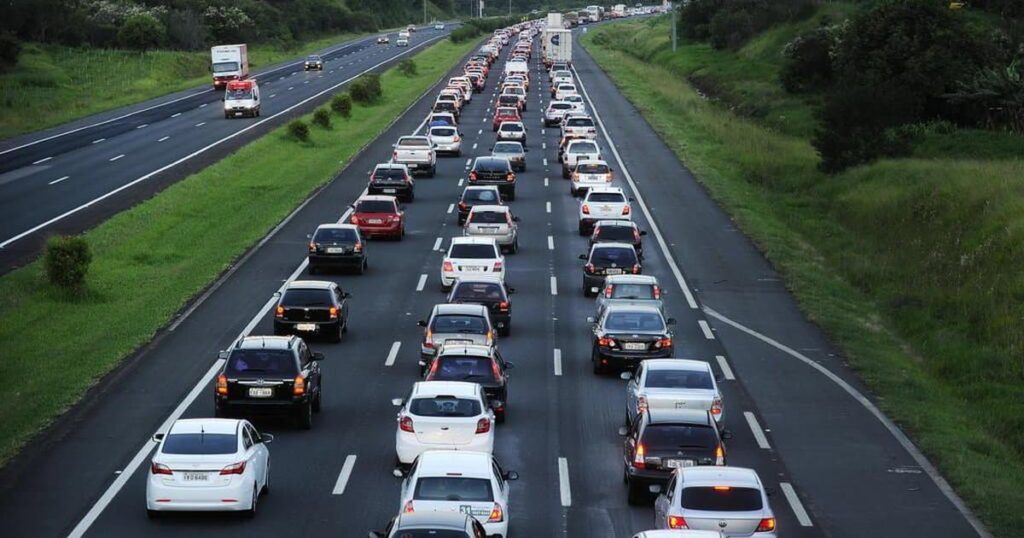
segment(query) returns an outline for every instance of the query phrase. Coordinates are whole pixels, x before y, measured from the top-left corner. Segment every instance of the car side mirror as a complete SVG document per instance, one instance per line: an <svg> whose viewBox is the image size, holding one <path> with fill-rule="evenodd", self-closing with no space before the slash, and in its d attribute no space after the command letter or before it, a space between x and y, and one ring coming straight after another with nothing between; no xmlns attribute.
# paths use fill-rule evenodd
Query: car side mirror
<svg viewBox="0 0 1024 538"><path fill-rule="evenodd" d="M675 318L669 318L666 320L666 324L670 325L674 325L678 322L677 321Z"/></svg>
<svg viewBox="0 0 1024 538"><path fill-rule="evenodd" d="M589 258L588 257L586 254L580 254L578 258L585 261Z"/></svg>
<svg viewBox="0 0 1024 538"><path fill-rule="evenodd" d="M627 435L628 435L628 428L624 426L620 426L617 431L618 435L623 437Z"/></svg>
<svg viewBox="0 0 1024 538"><path fill-rule="evenodd" d="M630 197L627 199L631 202L635 201L634 197Z"/></svg>
<svg viewBox="0 0 1024 538"><path fill-rule="evenodd" d="M342 298L351 298L351 293L349 292L342 292Z"/></svg>
<svg viewBox="0 0 1024 538"><path fill-rule="evenodd" d="M513 216L512 218L513 222L520 222L520 218L517 216Z"/></svg>
<svg viewBox="0 0 1024 538"><path fill-rule="evenodd" d="M463 134L460 130L459 135L460 137L464 137L465 136L464 133Z"/></svg>
<svg viewBox="0 0 1024 538"><path fill-rule="evenodd" d="M506 293L510 295L516 293L516 289L512 287L507 287L506 289Z"/></svg>
<svg viewBox="0 0 1024 538"><path fill-rule="evenodd" d="M397 478L406 478L408 473L404 470L396 467L392 472L393 476Z"/></svg>
<svg viewBox="0 0 1024 538"><path fill-rule="evenodd" d="M596 318L592 316L588 316L586 319L587 322L592 324L595 323L596 323Z"/></svg>
<svg viewBox="0 0 1024 538"><path fill-rule="evenodd" d="M623 372L620 374L620 378L624 380L628 380L632 379L633 375L632 372L626 371L627 372Z"/></svg>
<svg viewBox="0 0 1024 538"><path fill-rule="evenodd" d="M511 362L507 361L505 363L505 369L511 369L515 367L515 364Z"/></svg>
<svg viewBox="0 0 1024 538"><path fill-rule="evenodd" d="M152 440L157 443L162 442L166 434L162 433L157 433L152 436Z"/></svg>
<svg viewBox="0 0 1024 538"><path fill-rule="evenodd" d="M417 326L422 327L426 327L427 324L425 320L420 320L418 321L417 322Z"/></svg>
<svg viewBox="0 0 1024 538"><path fill-rule="evenodd" d="M312 360L315 361L321 361L325 359L327 357L321 352L313 352L312 355Z"/></svg>
<svg viewBox="0 0 1024 538"><path fill-rule="evenodd" d="M721 436L723 440L729 440L733 438L734 437L733 433L729 430L723 430Z"/></svg>
<svg viewBox="0 0 1024 538"><path fill-rule="evenodd" d="M275 437L273 434L265 433L260 433L260 438L262 443L264 444L268 444L272 443Z"/></svg>
<svg viewBox="0 0 1024 538"><path fill-rule="evenodd" d="M503 478L507 481L515 481L519 479L519 474L515 471L508 471L502 474Z"/></svg>
<svg viewBox="0 0 1024 538"><path fill-rule="evenodd" d="M229 356L229 352L224 350L222 350L218 352L218 358L222 360L226 360Z"/></svg>
<svg viewBox="0 0 1024 538"><path fill-rule="evenodd" d="M400 407L404 405L404 399L402 398L393 398L391 401L392 405L396 407Z"/></svg>

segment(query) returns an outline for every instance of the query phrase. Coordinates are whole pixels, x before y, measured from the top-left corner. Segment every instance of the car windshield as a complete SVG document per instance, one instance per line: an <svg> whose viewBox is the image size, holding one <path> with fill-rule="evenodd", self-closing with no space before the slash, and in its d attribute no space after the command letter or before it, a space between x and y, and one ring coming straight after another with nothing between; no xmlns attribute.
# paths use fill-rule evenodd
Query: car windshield
<svg viewBox="0 0 1024 538"><path fill-rule="evenodd" d="M501 131L512 132L523 132L523 126L519 124L511 123L506 122L501 124L500 129Z"/></svg>
<svg viewBox="0 0 1024 538"><path fill-rule="evenodd" d="M395 207L393 202L380 200L365 200L359 202L356 207L356 213L395 213Z"/></svg>
<svg viewBox="0 0 1024 538"><path fill-rule="evenodd" d="M489 479L446 476L444 477L422 477L417 480L413 500L441 501L488 502L494 501Z"/></svg>
<svg viewBox="0 0 1024 538"><path fill-rule="evenodd" d="M596 164L589 163L585 164L579 164L576 169L577 172L583 174L605 174L609 172L609 167L605 164Z"/></svg>
<svg viewBox="0 0 1024 538"><path fill-rule="evenodd" d="M320 228L314 236L314 242L325 243L335 243L354 242L358 240L357 232L353 229L345 228Z"/></svg>
<svg viewBox="0 0 1024 538"><path fill-rule="evenodd" d="M475 211L472 212L469 220L471 224L506 224L507 222L506 213L495 211Z"/></svg>
<svg viewBox="0 0 1024 538"><path fill-rule="evenodd" d="M476 400L446 396L438 396L430 398L418 398L411 401L409 407L409 412L414 415L426 417L472 417L480 414L482 410L480 402Z"/></svg>
<svg viewBox="0 0 1024 538"><path fill-rule="evenodd" d="M241 349L232 351L226 365L225 372L228 377L249 374L258 374L262 376L273 377L292 378L298 373L292 351L277 349Z"/></svg>
<svg viewBox="0 0 1024 538"><path fill-rule="evenodd" d="M636 264L636 258L635 253L632 248L618 247L604 247L600 248L595 248L590 258L590 263L601 267L613 265L620 267L630 267Z"/></svg>
<svg viewBox="0 0 1024 538"><path fill-rule="evenodd" d="M656 450L670 450L680 448L713 448L717 446L718 439L711 426L705 426L682 424L653 424L645 428L642 435L642 442L646 448Z"/></svg>
<svg viewBox="0 0 1024 538"><path fill-rule="evenodd" d="M513 142L501 142L494 145L493 153L510 154L519 154L523 152L523 148L520 144Z"/></svg>
<svg viewBox="0 0 1024 538"><path fill-rule="evenodd" d="M485 335L488 329L485 319L479 316L457 315L440 315L435 317L431 329L435 333L459 333Z"/></svg>
<svg viewBox="0 0 1024 538"><path fill-rule="evenodd" d="M502 104L514 103L518 102L519 98L514 95L504 94L499 97L499 103Z"/></svg>
<svg viewBox="0 0 1024 538"><path fill-rule="evenodd" d="M280 302L281 306L290 307L326 307L332 305L331 296L331 291L326 289L288 289Z"/></svg>
<svg viewBox="0 0 1024 538"><path fill-rule="evenodd" d="M743 487L714 487L705 486L701 487L685 487L681 493L681 505L684 509L719 512L750 511L761 510L763 507L761 493L758 489Z"/></svg>
<svg viewBox="0 0 1024 538"><path fill-rule="evenodd" d="M621 203L625 202L625 198L621 193L613 192L591 192L586 200L590 202Z"/></svg>
<svg viewBox="0 0 1024 538"><path fill-rule="evenodd" d="M399 140L398 145L404 147L429 147L428 141L424 138L404 138Z"/></svg>
<svg viewBox="0 0 1024 538"><path fill-rule="evenodd" d="M661 316L655 313L645 312L612 312L606 318L604 324L605 330L610 331L622 332L635 331L664 331L665 325Z"/></svg>
<svg viewBox="0 0 1024 538"><path fill-rule="evenodd" d="M699 389L713 389L712 379L710 373L705 370L668 370L654 369L647 371L645 379L645 386L651 388L676 388Z"/></svg>
<svg viewBox="0 0 1024 538"><path fill-rule="evenodd" d="M310 62L316 62L320 61L320 57L315 55L314 55L307 57L307 61Z"/></svg>
<svg viewBox="0 0 1024 538"><path fill-rule="evenodd" d="M237 452L237 438L235 434L191 433L174 433L166 436L162 445L161 452L165 454L200 455L232 454Z"/></svg>
<svg viewBox="0 0 1024 538"><path fill-rule="evenodd" d="M432 136L445 137L452 137L456 135L456 129L449 127L436 127L432 128L430 132Z"/></svg>
<svg viewBox="0 0 1024 538"><path fill-rule="evenodd" d="M497 192L493 190L473 189L475 190L467 190L464 194L462 200L466 202L497 203L499 200L499 196Z"/></svg>
<svg viewBox="0 0 1024 538"><path fill-rule="evenodd" d="M228 91L225 98L227 100L243 100L252 99L252 90L248 89L234 89Z"/></svg>
<svg viewBox="0 0 1024 538"><path fill-rule="evenodd" d="M213 73L220 73L238 71L238 62L219 62L212 65Z"/></svg>
<svg viewBox="0 0 1024 538"><path fill-rule="evenodd" d="M612 289L612 293L611 298L618 299L654 299L653 286L646 284L615 284Z"/></svg>
<svg viewBox="0 0 1024 538"><path fill-rule="evenodd" d="M599 151L595 143L583 142L585 143L577 143L572 145L569 150L569 153L595 153Z"/></svg>
<svg viewBox="0 0 1024 538"><path fill-rule="evenodd" d="M451 247L449 258L468 259L492 259L497 258L494 246L490 244L456 244Z"/></svg>
<svg viewBox="0 0 1024 538"><path fill-rule="evenodd" d="M502 300L504 296L501 285L497 283L481 282L459 282L452 294L452 301L487 301Z"/></svg>
<svg viewBox="0 0 1024 538"><path fill-rule="evenodd" d="M387 167L388 168L378 168L374 170L373 179L378 180L401 180L406 178L406 172L404 169Z"/></svg>

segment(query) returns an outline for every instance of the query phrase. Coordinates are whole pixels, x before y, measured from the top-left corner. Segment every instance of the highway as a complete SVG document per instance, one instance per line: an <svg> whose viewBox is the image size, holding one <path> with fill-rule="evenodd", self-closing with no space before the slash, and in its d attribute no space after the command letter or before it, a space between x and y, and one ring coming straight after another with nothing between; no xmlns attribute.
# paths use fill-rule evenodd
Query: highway
<svg viewBox="0 0 1024 538"><path fill-rule="evenodd" d="M77 233L92 226L224 156L257 137L328 100L342 84L367 71L377 70L398 58L412 55L449 33L453 25L439 31L428 25L413 33L409 47L396 47L394 32L389 45L376 45L376 35L319 51L325 60L325 70L304 72L301 58L252 73L261 86L263 99L261 117L225 120L221 106L222 92L203 86L89 117L56 128L0 142L0 210L5 216L0 222L0 273L34 259L47 236L57 232Z"/></svg>
<svg viewBox="0 0 1024 538"><path fill-rule="evenodd" d="M0 472L0 518L12 535L55 536L268 536L272 535L363 536L398 512L399 479L393 478L395 413L389 399L405 396L418 375L419 320L444 298L439 286L440 244L461 233L453 209L472 156L487 154L495 139L490 127L500 59L483 94L477 94L462 116L463 157L440 159L436 178L417 180L416 202L406 205L407 235L402 242L372 242L369 247L370 268L366 275L307 275L305 260L307 236L319 223L337 221L360 194L372 165L387 160L396 137L419 130L436 91L429 93L341 172L338 178L286 220L281 227L184 318L176 321ZM647 232L643 272L657 276L667 291L668 310L676 320L676 356L710 361L725 393L729 465L754 467L769 488L781 537L965 537L979 534L930 466L874 406L866 391L819 329L803 316L783 281L580 46L573 63L590 111L599 122L601 151L616 171L616 183L634 195L634 219ZM591 373L588 317L594 301L581 295L581 255L588 243L577 234L576 205L557 163L558 129L541 129L540 112L548 99L546 80L535 55L526 124L530 130L527 172L519 174L516 200L509 205L520 219L520 252L506 257L513 304L513 334L499 341L504 357L513 362L507 422L497 427L495 451L504 468L521 474L511 487L511 536L626 537L653 526L653 509L628 506L622 476L623 380ZM217 514L171 516L151 522L144 511L145 479L153 443L148 438L177 418L213 416L212 378L220 364L216 354L244 334L270 334L273 295L287 280L332 278L353 295L349 332L340 344L312 341L312 349L324 352L324 409L308 432L283 421L258 421L259 428L277 436L270 447L273 493L261 501L255 521Z"/></svg>

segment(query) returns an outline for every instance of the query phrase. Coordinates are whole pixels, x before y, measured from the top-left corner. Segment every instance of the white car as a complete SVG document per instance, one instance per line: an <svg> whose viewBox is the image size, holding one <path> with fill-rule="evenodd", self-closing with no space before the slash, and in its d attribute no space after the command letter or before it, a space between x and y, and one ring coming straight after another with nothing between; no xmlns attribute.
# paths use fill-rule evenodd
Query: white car
<svg viewBox="0 0 1024 538"><path fill-rule="evenodd" d="M557 70L552 69L549 73L549 80L553 83L557 83L561 81L565 81L572 82L572 75L571 71L563 69Z"/></svg>
<svg viewBox="0 0 1024 538"><path fill-rule="evenodd" d="M444 30L445 27L443 23L436 23L434 27L435 30Z"/></svg>
<svg viewBox="0 0 1024 538"><path fill-rule="evenodd" d="M431 126L429 132L430 141L434 144L435 153L443 153L456 156L460 156L462 139L457 128L449 126Z"/></svg>
<svg viewBox="0 0 1024 538"><path fill-rule="evenodd" d="M401 409L397 416L398 426L396 433L396 453L400 465L409 465L423 452L434 449L465 450L488 453L492 453L494 444L494 429L495 415L488 405L482 388L479 384L460 381L422 381L415 383L408 399L396 399L392 402Z"/></svg>
<svg viewBox="0 0 1024 538"><path fill-rule="evenodd" d="M409 46L409 42L408 38L404 37L399 37L396 42L396 46L401 47L407 47Z"/></svg>
<svg viewBox="0 0 1024 538"><path fill-rule="evenodd" d="M571 103L563 101L552 101L549 104L542 117L542 124L545 126L560 125L564 115L569 112L575 111L575 106Z"/></svg>
<svg viewBox="0 0 1024 538"><path fill-rule="evenodd" d="M584 100L582 96L577 94L571 94L563 97L561 100L562 101L570 103L574 108L573 112L584 113L586 110L586 106Z"/></svg>
<svg viewBox="0 0 1024 538"><path fill-rule="evenodd" d="M475 205L470 211L465 223L463 232L465 237L484 237L494 239L500 247L513 254L518 252L518 226L519 218L514 216L508 206L500 205Z"/></svg>
<svg viewBox="0 0 1024 538"><path fill-rule="evenodd" d="M522 122L504 121L499 126L496 136L497 141L514 141L519 142L525 147L527 144L527 130Z"/></svg>
<svg viewBox="0 0 1024 538"><path fill-rule="evenodd" d="M402 482L399 511L406 513L416 513L440 511L462 512L470 514L482 523L488 536L508 537L510 482L519 479L515 471L504 471L493 456L487 453L463 451L432 450L423 453L416 461Z"/></svg>
<svg viewBox="0 0 1024 538"><path fill-rule="evenodd" d="M425 172L428 177L434 177L436 170L436 153L429 136L401 136L394 146L391 162L406 165L411 173Z"/></svg>
<svg viewBox="0 0 1024 538"><path fill-rule="evenodd" d="M597 132L594 120L588 116L580 114L571 115L566 114L563 119L561 126L562 136L575 136L593 139L597 138Z"/></svg>
<svg viewBox="0 0 1024 538"><path fill-rule="evenodd" d="M589 161L602 160L600 149L596 141L589 139L573 139L568 142L565 151L562 155L562 177L568 179L575 168L580 161Z"/></svg>
<svg viewBox="0 0 1024 538"><path fill-rule="evenodd" d="M604 187L610 185L613 180L613 170L604 160L577 160L577 163L571 174L570 192L573 196L577 196L595 187Z"/></svg>
<svg viewBox="0 0 1024 538"><path fill-rule="evenodd" d="M454 237L442 262L441 275L442 288L447 291L458 278L477 276L487 274L500 277L503 281L505 274L505 260L497 243L493 238L473 237Z"/></svg>
<svg viewBox="0 0 1024 538"><path fill-rule="evenodd" d="M558 85L553 96L555 100L564 100L565 97L569 95L580 95L575 85L571 83L564 83Z"/></svg>
<svg viewBox="0 0 1024 538"><path fill-rule="evenodd" d="M710 411L711 415L721 429L724 415L723 398L710 364L704 361L683 359L649 359L641 362L635 373L623 372L620 377L630 380L626 386L626 423L630 424L636 415L650 409L668 410L683 409L693 409Z"/></svg>
<svg viewBox="0 0 1024 538"><path fill-rule="evenodd" d="M675 470L664 491L655 501L655 526L659 529L687 529L720 531L724 537L740 537L777 538L776 520L763 485L757 473L751 469L735 467L695 466Z"/></svg>
<svg viewBox="0 0 1024 538"><path fill-rule="evenodd" d="M146 507L148 516L153 517L164 511L244 511L249 518L255 515L259 495L269 490L269 451L267 446L274 438L269 434L260 434L252 424L246 420L205 418L207 419L182 419L175 422L166 433L159 433L154 436L159 445L152 459L146 486Z"/></svg>
<svg viewBox="0 0 1024 538"><path fill-rule="evenodd" d="M579 205L578 217L579 231L582 236L590 233L595 222L601 220L631 220L631 209L630 200L619 187L595 187L589 189Z"/></svg>

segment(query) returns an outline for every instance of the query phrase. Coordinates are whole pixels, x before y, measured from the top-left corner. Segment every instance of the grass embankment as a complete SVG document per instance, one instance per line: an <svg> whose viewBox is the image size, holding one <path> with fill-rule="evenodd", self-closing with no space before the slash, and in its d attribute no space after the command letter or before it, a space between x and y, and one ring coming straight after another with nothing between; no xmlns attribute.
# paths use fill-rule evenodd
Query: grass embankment
<svg viewBox="0 0 1024 538"><path fill-rule="evenodd" d="M170 51L160 50L141 53L136 51L77 48L38 44L26 44L15 69L0 75L0 139L53 126L82 117L204 84L210 81L209 50L195 51ZM368 34L341 34L322 38L295 46L283 48L266 45L250 46L250 70L254 70Z"/></svg>
<svg viewBox="0 0 1024 538"><path fill-rule="evenodd" d="M777 28L735 52L714 51L704 44L685 44L672 54L665 19L610 25L591 32L581 41L626 95L786 277L806 313L828 332L875 394L882 408L905 428L997 536L1019 536L1024 524L1024 349L1024 275L1024 162L1020 161L1022 138L1004 133L957 130L925 133L915 149L915 158L884 160L829 177L815 169L819 158L807 140L814 129L813 99L785 95L777 80L781 46L814 21ZM695 91L689 80L711 90L716 99L707 100ZM822 8L840 13L848 7L831 5Z"/></svg>
<svg viewBox="0 0 1024 538"><path fill-rule="evenodd" d="M80 299L67 301L45 281L40 261L0 277L0 364L0 397L0 462L7 460L30 436L79 399L94 382L154 335L183 306L280 221L314 189L330 181L344 163L451 68L476 42L455 45L446 39L415 56L419 74L409 77L391 69L381 76L384 98L373 106L356 105L347 120L333 114L333 127L329 131L313 125L309 143L296 142L280 127L214 165L171 186L154 198L115 216L85 235L94 253L86 293Z"/></svg>

